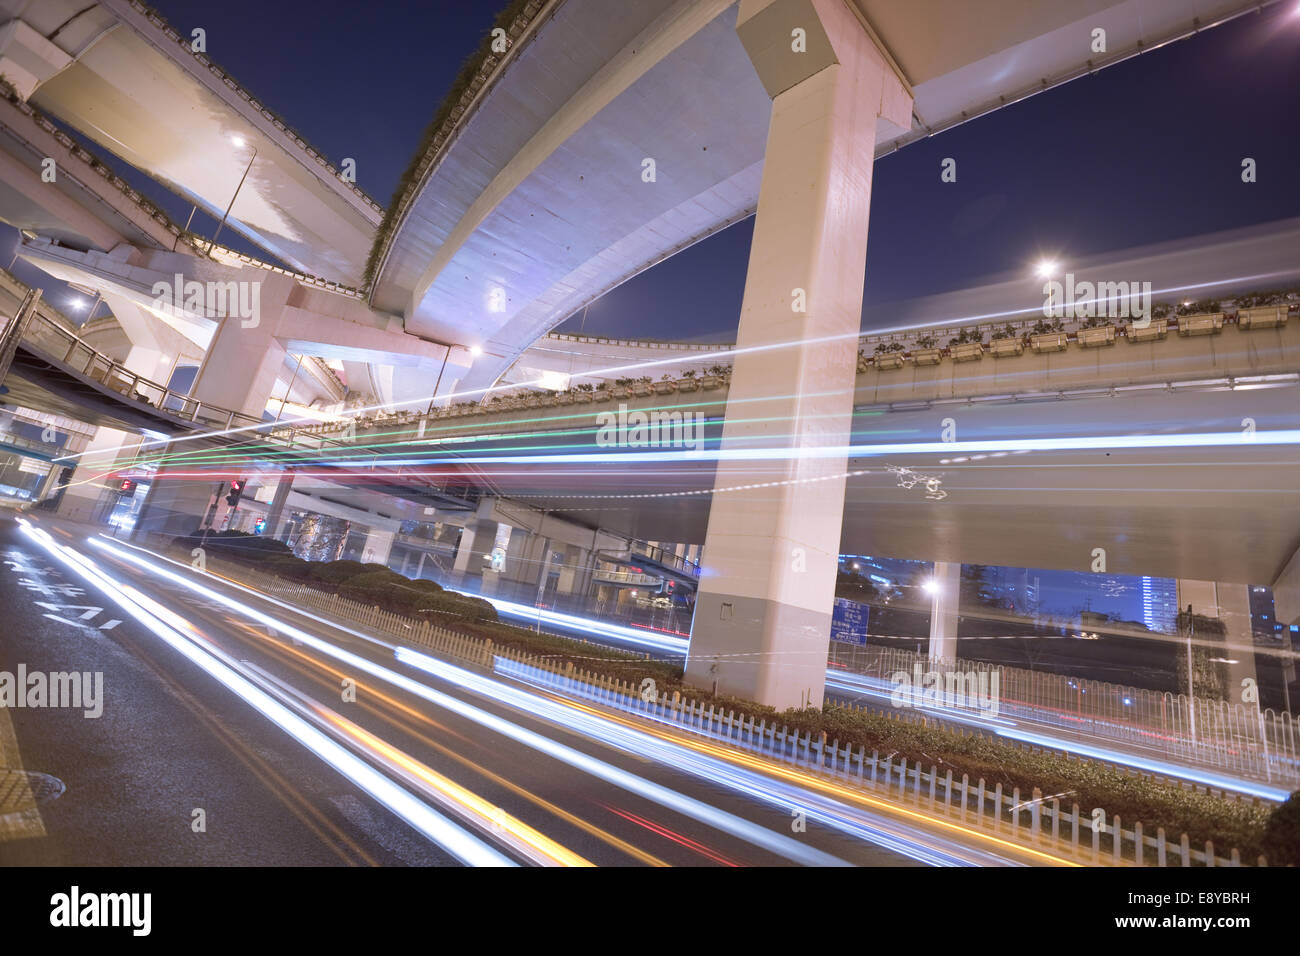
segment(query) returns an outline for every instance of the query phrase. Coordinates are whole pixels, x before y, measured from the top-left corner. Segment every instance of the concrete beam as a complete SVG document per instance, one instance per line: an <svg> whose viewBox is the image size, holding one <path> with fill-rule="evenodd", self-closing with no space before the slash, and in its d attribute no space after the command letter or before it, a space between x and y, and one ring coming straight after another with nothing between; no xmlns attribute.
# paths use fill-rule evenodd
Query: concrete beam
<svg viewBox="0 0 1300 956"><path fill-rule="evenodd" d="M1300 624L1300 548L1292 556L1272 583L1276 621L1290 626Z"/></svg>
<svg viewBox="0 0 1300 956"><path fill-rule="evenodd" d="M47 39L21 19L12 19L0 26L0 72L24 100L28 99L40 85L63 70L73 62L73 58Z"/></svg>

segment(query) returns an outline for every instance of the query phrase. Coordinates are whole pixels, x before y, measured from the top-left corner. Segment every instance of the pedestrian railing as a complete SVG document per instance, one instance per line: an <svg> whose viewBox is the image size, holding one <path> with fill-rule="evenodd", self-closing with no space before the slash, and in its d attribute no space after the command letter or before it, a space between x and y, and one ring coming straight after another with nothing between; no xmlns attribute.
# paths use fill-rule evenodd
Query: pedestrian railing
<svg viewBox="0 0 1300 956"><path fill-rule="evenodd" d="M21 312L6 323L5 338L19 338L23 345L125 397L177 418L216 429L255 427L263 424L261 418L205 403L132 372L123 364L85 342L77 333L71 323L40 300L40 290L32 290L6 270L0 270L0 288L22 301L35 291L36 299L24 322Z"/></svg>
<svg viewBox="0 0 1300 956"><path fill-rule="evenodd" d="M1188 696L969 660L935 661L908 649L832 643L831 667L888 681L898 671L912 677L914 668L998 674L1000 714L1055 723L1063 729L1156 750L1171 758L1291 787L1300 786L1300 724L1292 714L1227 701L1198 698L1189 706Z"/></svg>

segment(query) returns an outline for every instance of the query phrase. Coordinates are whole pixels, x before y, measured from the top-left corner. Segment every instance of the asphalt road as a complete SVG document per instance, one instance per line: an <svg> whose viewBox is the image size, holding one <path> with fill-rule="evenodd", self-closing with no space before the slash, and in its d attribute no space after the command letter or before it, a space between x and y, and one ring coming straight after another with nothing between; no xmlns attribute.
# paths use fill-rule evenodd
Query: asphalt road
<svg viewBox="0 0 1300 956"><path fill-rule="evenodd" d="M512 862L538 862L539 846L596 865L771 865L810 864L904 865L952 853L944 862L1038 862L916 822L856 807L854 821L872 832L885 828L884 841L829 823L797 792L783 803L779 791L746 792L723 774L684 769L696 756L622 739L598 739L579 722L589 718L542 691L483 675L483 686L465 686L396 660L392 648L255 598L210 575L172 567L170 572L210 589L208 597L87 541L84 529L41 518L34 524L131 592L103 591L6 518L0 520L0 601L7 612L0 626L0 672L96 671L103 674L103 715L87 718L82 708L7 708L12 743L0 732L4 766L50 775L65 787L32 788L39 815L17 814L27 831L0 835L0 864L134 865L435 865L463 863L465 857L400 815L375 787L359 785L158 634L159 620L207 652L224 656L244 677L322 726L354 754L461 832ZM417 778L455 792L460 804L437 805L411 781ZM134 617L131 608L153 608L153 626ZM203 810L205 828L195 833L195 810ZM536 841L521 847L518 833L536 834ZM481 799L486 815L465 809Z"/></svg>

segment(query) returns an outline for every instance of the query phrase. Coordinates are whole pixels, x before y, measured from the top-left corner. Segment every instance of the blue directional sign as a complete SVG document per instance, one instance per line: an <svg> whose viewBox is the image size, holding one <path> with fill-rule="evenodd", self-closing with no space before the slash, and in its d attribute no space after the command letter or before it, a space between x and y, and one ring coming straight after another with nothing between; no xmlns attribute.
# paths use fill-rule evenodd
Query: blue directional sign
<svg viewBox="0 0 1300 956"><path fill-rule="evenodd" d="M831 640L839 642L865 646L869 619L869 606L857 603L845 599L835 598L831 629Z"/></svg>

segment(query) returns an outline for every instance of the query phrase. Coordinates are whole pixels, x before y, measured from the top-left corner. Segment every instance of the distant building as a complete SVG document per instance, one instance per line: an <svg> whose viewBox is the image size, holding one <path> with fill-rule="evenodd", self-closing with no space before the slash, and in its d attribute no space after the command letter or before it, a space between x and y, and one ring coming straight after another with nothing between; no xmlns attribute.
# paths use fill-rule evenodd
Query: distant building
<svg viewBox="0 0 1300 956"><path fill-rule="evenodd" d="M1150 630L1162 633L1171 633L1175 632L1178 611L1176 582L1171 579L1145 576L1141 578L1142 623Z"/></svg>
<svg viewBox="0 0 1300 956"><path fill-rule="evenodd" d="M1254 638L1272 641L1282 640L1285 627L1277 622L1274 616L1274 602L1272 589L1261 586L1250 586L1249 591L1249 604L1251 615L1252 631Z"/></svg>

